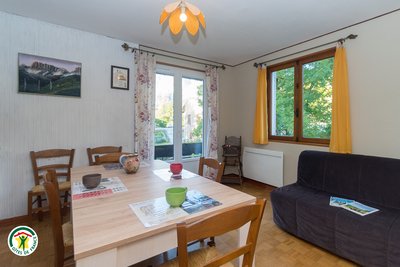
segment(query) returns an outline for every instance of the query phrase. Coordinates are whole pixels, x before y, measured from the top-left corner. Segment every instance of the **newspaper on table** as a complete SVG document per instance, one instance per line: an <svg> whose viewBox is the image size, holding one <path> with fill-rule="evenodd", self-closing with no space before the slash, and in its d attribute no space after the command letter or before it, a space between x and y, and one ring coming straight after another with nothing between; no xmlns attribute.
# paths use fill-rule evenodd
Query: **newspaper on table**
<svg viewBox="0 0 400 267"><path fill-rule="evenodd" d="M110 195L116 193L128 191L126 187L118 177L110 177L108 178L102 178L100 183L97 187L92 189L88 189L83 185L81 181L75 181L72 185L72 199L76 200L78 199L96 197Z"/></svg>
<svg viewBox="0 0 400 267"><path fill-rule="evenodd" d="M359 215L364 216L378 211L380 210L366 205L365 205L354 200L330 196L330 204L331 206L340 207L355 213Z"/></svg>
<svg viewBox="0 0 400 267"><path fill-rule="evenodd" d="M207 196L198 191L191 190L187 192L187 196L185 201L181 207L177 207L173 208L167 203L165 197L162 197L141 202L129 204L130 207L145 227L150 227L172 220L191 214L198 212L217 206L221 205L222 203Z"/></svg>

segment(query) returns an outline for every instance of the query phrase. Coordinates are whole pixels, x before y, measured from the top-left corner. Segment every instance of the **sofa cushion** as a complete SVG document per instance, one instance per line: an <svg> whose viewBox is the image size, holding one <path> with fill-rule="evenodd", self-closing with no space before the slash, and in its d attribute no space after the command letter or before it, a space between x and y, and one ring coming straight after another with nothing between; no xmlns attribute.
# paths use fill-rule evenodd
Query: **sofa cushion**
<svg viewBox="0 0 400 267"><path fill-rule="evenodd" d="M270 195L273 211L273 217L274 221L278 226L287 231L297 236L296 206L297 200L307 196L308 195L317 193L317 191L306 187L301 186L297 184L293 184L277 188L270 193Z"/></svg>
<svg viewBox="0 0 400 267"><path fill-rule="evenodd" d="M325 168L325 161L326 153L321 152L317 151L304 151L299 155L298 168L297 183L304 186L318 190L323 190L324 186L323 180Z"/></svg>
<svg viewBox="0 0 400 267"><path fill-rule="evenodd" d="M347 198L358 199L359 195L359 182L361 163L364 156L358 155L331 153L316 151L303 151L299 157L297 182L301 185L327 192L336 196L346 196Z"/></svg>
<svg viewBox="0 0 400 267"><path fill-rule="evenodd" d="M336 216L336 252L340 255L356 262L364 266L386 266L388 247L388 241L391 228L398 216L398 211L375 206L379 211L365 216L361 216L349 211L345 210ZM366 204L371 206L370 203L364 203Z"/></svg>
<svg viewBox="0 0 400 267"><path fill-rule="evenodd" d="M400 199L399 195L400 181L400 160L396 159L376 157L369 156L365 156L363 160L363 166L361 174L362 179L360 179L360 202L366 201L387 207L400 209Z"/></svg>
<svg viewBox="0 0 400 267"><path fill-rule="evenodd" d="M343 212L343 209L336 207L329 206L330 195L322 192L318 192L313 194L309 194L301 199L298 199L296 207L297 213L297 226L298 236L325 249L335 252L335 219L337 213Z"/></svg>
<svg viewBox="0 0 400 267"><path fill-rule="evenodd" d="M388 251L387 256L388 254L387 265L389 267L396 267L400 266L400 216L398 216L396 220L393 224L390 231L389 235L388 246Z"/></svg>
<svg viewBox="0 0 400 267"><path fill-rule="evenodd" d="M364 156L357 155L345 154L329 153L325 153L326 155L324 182L324 191L334 196L340 196L352 199L359 199L359 184L361 164Z"/></svg>

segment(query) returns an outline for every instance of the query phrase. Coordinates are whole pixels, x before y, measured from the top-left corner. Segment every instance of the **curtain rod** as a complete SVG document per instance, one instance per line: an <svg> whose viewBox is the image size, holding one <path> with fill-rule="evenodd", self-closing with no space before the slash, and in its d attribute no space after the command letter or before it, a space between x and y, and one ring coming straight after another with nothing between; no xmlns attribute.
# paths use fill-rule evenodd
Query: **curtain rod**
<svg viewBox="0 0 400 267"><path fill-rule="evenodd" d="M204 70L203 70L195 68L188 67L175 64L173 64L165 62L160 61L156 61L156 63L161 65L175 67L183 69L187 69L188 70L200 72L204 73L206 71Z"/></svg>
<svg viewBox="0 0 400 267"><path fill-rule="evenodd" d="M204 64L210 66L211 66L225 70L225 65L221 63L217 63L222 65L219 65L211 64L197 61L183 58L173 56L159 53L143 49L134 47L130 47L127 43L124 43L120 46L126 51L131 50L132 53L137 50L141 52L145 52L150 53L156 55L168 57L174 59L181 60L193 63L200 64ZM155 48L151 48L158 50L182 56L190 57L192 56L187 56L182 54L171 52L164 50L157 49ZM208 61L198 58L197 59L205 61ZM193 57L191 58L196 58L194 57Z"/></svg>
<svg viewBox="0 0 400 267"><path fill-rule="evenodd" d="M258 63L256 62L252 65L257 68L259 66L265 65L267 63L284 58L301 53L318 48L335 43L342 43L342 44L348 39L356 39L358 35L352 34L351 34L344 38L341 38L337 40L329 42L316 46L299 51L286 55L282 56L272 59Z"/></svg>

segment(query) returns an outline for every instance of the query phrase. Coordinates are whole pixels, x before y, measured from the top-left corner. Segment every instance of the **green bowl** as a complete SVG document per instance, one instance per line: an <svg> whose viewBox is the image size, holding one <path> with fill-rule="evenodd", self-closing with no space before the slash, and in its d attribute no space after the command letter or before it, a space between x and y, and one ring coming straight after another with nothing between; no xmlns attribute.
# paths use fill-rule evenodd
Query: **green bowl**
<svg viewBox="0 0 400 267"><path fill-rule="evenodd" d="M168 188L165 193L167 203L172 207L178 207L182 205L186 198L187 188L185 187L171 187L173 188Z"/></svg>

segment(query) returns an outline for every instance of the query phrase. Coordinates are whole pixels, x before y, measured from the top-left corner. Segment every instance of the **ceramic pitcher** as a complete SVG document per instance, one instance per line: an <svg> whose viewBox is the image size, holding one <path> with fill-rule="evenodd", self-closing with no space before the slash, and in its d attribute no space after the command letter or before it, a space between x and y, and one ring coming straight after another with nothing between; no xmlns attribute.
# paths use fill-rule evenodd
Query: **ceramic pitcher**
<svg viewBox="0 0 400 267"><path fill-rule="evenodd" d="M131 174L131 173L135 173L138 171L140 163L138 156L138 154L123 154L125 155L121 155L120 160L119 158L120 163L123 167L126 173Z"/></svg>

